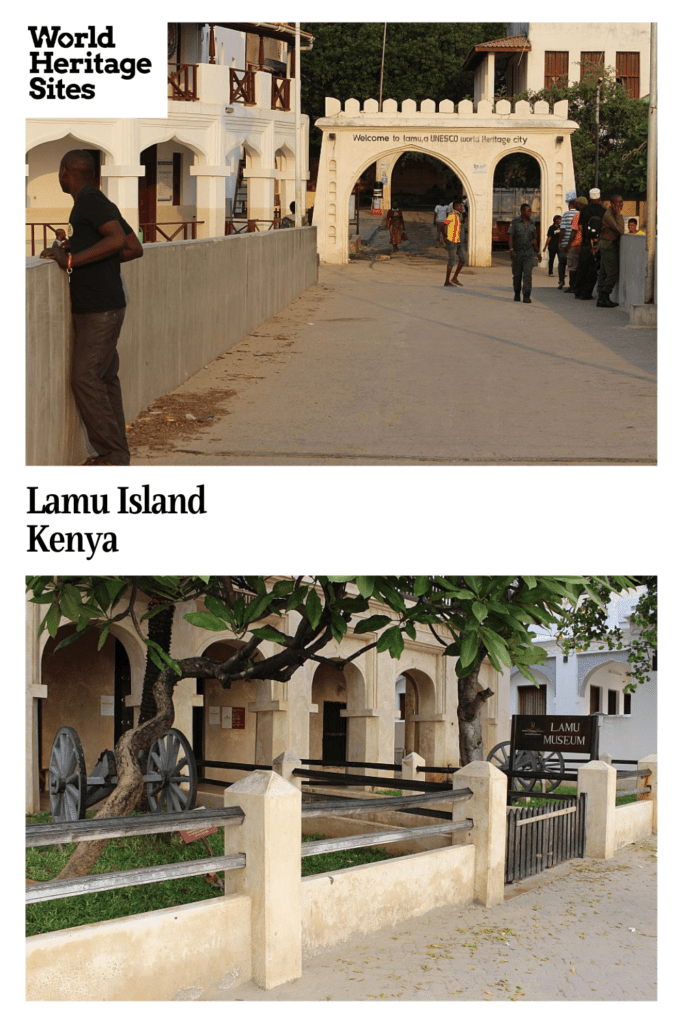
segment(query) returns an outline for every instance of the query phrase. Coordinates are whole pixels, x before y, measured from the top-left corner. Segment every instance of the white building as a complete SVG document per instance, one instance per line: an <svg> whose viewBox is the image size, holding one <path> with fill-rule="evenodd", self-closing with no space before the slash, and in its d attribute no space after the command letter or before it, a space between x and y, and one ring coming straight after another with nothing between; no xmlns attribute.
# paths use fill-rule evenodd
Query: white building
<svg viewBox="0 0 683 1024"><path fill-rule="evenodd" d="M533 685L514 668L510 674L510 713L515 714L600 715L600 752L627 760L635 760L657 752L657 681L656 658L649 682L639 685L635 693L624 692L629 681L629 640L633 628L631 619L638 597L631 595L613 599L609 611L609 627L618 626L624 637L622 650L609 650L606 645L594 644L588 651L564 656L556 641L556 630L539 630L539 644L547 651L547 659L542 667L535 666L530 669L539 686Z"/></svg>
<svg viewBox="0 0 683 1024"><path fill-rule="evenodd" d="M102 189L136 230L141 224L143 241L221 236L237 229L267 230L295 198L295 153L300 153L303 181L308 177L308 119L302 116L298 146L295 136L295 106L294 27L284 23L169 24L168 29L168 117L131 119L41 118L27 120L27 254L37 252L54 239L54 228L67 223L72 201L58 186L57 172L62 154L74 148L91 150L99 170ZM302 49L311 48L314 37L302 32Z"/></svg>
<svg viewBox="0 0 683 1024"><path fill-rule="evenodd" d="M612 68L631 98L641 98L649 93L650 57L650 25L646 23L588 23L569 22L565 23L508 23L506 37L477 44L469 53L462 67L475 71L474 102L493 100L496 95L511 97L527 91L539 91L556 83L575 84L596 67Z"/></svg>

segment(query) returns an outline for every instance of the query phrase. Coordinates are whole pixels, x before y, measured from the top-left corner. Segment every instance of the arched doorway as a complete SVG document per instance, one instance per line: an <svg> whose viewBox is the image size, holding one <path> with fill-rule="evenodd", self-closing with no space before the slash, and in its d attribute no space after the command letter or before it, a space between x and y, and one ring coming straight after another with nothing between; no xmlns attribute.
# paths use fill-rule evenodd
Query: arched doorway
<svg viewBox="0 0 683 1024"><path fill-rule="evenodd" d="M51 245L55 238L54 230L59 227L66 228L73 204L71 197L62 191L58 178L58 174L61 158L72 149L86 150L94 158L96 171L96 185L100 185L101 169L107 159L106 152L87 138L71 133L33 147L26 155L27 172L26 183L26 255L38 255L42 249Z"/></svg>
<svg viewBox="0 0 683 1024"><path fill-rule="evenodd" d="M527 203L532 207L531 219L536 228L540 252L544 243L544 232L541 220L542 208L542 169L538 160L530 154L523 151L516 151L505 155L495 165L493 179L492 216L492 251L508 249L508 229L512 220L519 216L522 203Z"/></svg>
<svg viewBox="0 0 683 1024"><path fill-rule="evenodd" d="M311 703L318 706L317 712L310 715L309 757L314 760L322 760L328 763L347 761L348 719L345 714L348 704L346 680L343 672L328 665L320 665L313 676Z"/></svg>
<svg viewBox="0 0 683 1024"><path fill-rule="evenodd" d="M416 752L430 765L434 765L437 746L436 728L436 691L434 681L425 673L416 669L411 669L402 673L396 681L396 690L398 723L402 724L404 756ZM397 727L396 737L397 741L401 730Z"/></svg>
<svg viewBox="0 0 683 1024"><path fill-rule="evenodd" d="M462 180L454 169L436 157L426 153L408 150L400 154L393 165L388 186L390 200L397 203L404 210L425 212L432 215L436 204L451 203L454 197L461 197L464 190Z"/></svg>
<svg viewBox="0 0 683 1024"><path fill-rule="evenodd" d="M403 100L400 113L396 100L383 100L381 112L376 99L359 100L326 98L325 117L317 120L315 125L323 132L313 224L318 227L318 245L322 262L345 264L349 260L348 225L349 196L366 167L409 151L425 152L444 162L458 174L469 201L469 265L481 267L491 266L492 193L494 168L500 159L512 152L526 152L537 158L542 168L542 194L541 224L550 223L554 214L562 212L564 193L574 188L571 136L579 125L568 119L568 100L554 103L552 113L547 102L518 101L513 108L509 100L479 100L475 108L471 100L449 101L422 101Z"/></svg>
<svg viewBox="0 0 683 1024"><path fill-rule="evenodd" d="M248 708L255 698L255 686L253 682L241 681L233 682L229 689L224 689L216 679L197 680L197 694L203 696L203 701L192 708L192 744L196 759L200 761L226 761L245 764L256 764L257 715ZM198 766L200 787L208 777L222 784L231 783L244 776L244 772L240 770ZM224 641L216 641L203 650L202 656L220 662L230 658L241 644Z"/></svg>
<svg viewBox="0 0 683 1024"><path fill-rule="evenodd" d="M175 138L148 145L140 154L140 162L145 172L138 180L139 222L144 242L156 242L175 237L180 240L202 236L196 225L197 217L197 179L190 173L195 161L195 152Z"/></svg>

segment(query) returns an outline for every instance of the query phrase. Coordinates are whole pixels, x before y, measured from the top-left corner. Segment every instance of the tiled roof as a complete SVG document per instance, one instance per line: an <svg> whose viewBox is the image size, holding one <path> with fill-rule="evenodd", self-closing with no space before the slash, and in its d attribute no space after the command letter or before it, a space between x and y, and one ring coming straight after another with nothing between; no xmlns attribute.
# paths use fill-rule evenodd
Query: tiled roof
<svg viewBox="0 0 683 1024"><path fill-rule="evenodd" d="M469 52L462 65L463 69L474 68L480 63L483 54L491 52L496 53L513 53L531 50L531 46L525 36L521 35L517 35L493 40L476 44Z"/></svg>

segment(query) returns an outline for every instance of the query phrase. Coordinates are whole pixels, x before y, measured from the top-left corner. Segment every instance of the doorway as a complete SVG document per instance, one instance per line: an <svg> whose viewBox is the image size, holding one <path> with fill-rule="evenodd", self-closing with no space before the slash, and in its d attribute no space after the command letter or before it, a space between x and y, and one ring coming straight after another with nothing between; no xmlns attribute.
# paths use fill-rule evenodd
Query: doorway
<svg viewBox="0 0 683 1024"><path fill-rule="evenodd" d="M331 701L323 701L323 722L322 757L324 762L329 763L344 762L346 758L347 738L347 719L340 714L347 709L346 703Z"/></svg>

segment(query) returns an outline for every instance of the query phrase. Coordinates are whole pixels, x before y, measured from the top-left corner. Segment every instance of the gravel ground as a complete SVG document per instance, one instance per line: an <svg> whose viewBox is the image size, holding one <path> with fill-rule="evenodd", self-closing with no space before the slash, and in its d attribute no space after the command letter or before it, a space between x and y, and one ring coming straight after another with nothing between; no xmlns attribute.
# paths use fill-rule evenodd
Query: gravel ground
<svg viewBox="0 0 683 1024"><path fill-rule="evenodd" d="M657 873L656 836L621 849L610 862L594 859L574 860L521 883L506 887L504 904L488 909L478 905L436 910L415 920L336 947L305 962L302 978L265 992L249 982L233 990L202 994L202 1000L265 1001L366 1001L376 1003L417 1000L510 1001L647 1001L656 999Z"/></svg>

